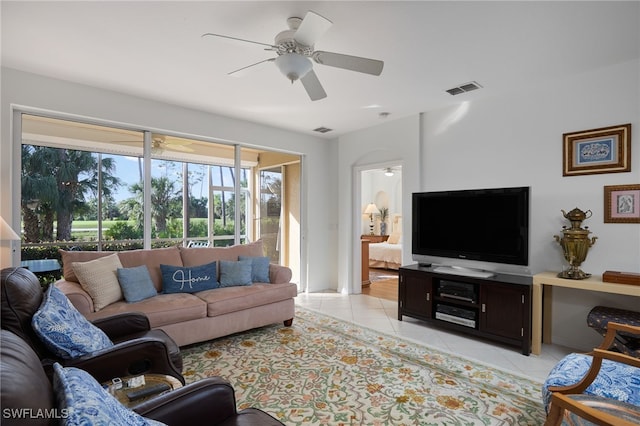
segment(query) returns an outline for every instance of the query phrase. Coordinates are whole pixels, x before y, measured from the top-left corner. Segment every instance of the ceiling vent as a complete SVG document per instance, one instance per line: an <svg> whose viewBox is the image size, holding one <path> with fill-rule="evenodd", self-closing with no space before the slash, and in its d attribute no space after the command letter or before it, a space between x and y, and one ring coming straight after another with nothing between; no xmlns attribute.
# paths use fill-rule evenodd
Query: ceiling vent
<svg viewBox="0 0 640 426"><path fill-rule="evenodd" d="M321 133L326 133L331 131L334 130L326 127L319 127L315 129L312 130Z"/></svg>
<svg viewBox="0 0 640 426"><path fill-rule="evenodd" d="M474 81L473 81L468 83L462 84L457 87L455 87L447 90L445 91L451 95L458 95L464 93L482 88L482 86L476 82Z"/></svg>

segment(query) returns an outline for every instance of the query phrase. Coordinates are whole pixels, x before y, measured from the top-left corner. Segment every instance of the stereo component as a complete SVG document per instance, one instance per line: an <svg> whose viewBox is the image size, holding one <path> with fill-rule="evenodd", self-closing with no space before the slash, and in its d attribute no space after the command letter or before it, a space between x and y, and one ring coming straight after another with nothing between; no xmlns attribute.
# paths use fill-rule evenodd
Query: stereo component
<svg viewBox="0 0 640 426"><path fill-rule="evenodd" d="M438 285L438 295L441 297L465 301L471 303L476 303L477 299L477 294L475 286L472 284L453 281L441 280Z"/></svg>
<svg viewBox="0 0 640 426"><path fill-rule="evenodd" d="M476 313L475 311L438 303L436 306L435 318L441 320L453 323L472 328L476 328Z"/></svg>

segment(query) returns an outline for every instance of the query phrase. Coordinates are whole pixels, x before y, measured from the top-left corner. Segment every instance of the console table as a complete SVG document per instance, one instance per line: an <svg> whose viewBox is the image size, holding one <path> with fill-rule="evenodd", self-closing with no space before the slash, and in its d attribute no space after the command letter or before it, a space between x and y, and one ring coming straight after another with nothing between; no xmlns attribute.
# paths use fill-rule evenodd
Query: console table
<svg viewBox="0 0 640 426"><path fill-rule="evenodd" d="M640 297L640 286L606 282L601 281L601 276L593 276L584 280L574 280L561 278L557 277L558 272L546 271L533 276L532 309L532 342L531 353L538 355L541 353L541 349L542 343L552 343L552 287L554 286L624 295Z"/></svg>

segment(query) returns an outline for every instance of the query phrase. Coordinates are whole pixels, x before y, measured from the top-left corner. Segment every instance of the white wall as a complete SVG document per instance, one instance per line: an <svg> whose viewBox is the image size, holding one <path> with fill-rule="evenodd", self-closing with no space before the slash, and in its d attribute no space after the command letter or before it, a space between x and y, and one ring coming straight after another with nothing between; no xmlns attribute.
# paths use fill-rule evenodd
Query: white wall
<svg viewBox="0 0 640 426"><path fill-rule="evenodd" d="M359 291L359 245L354 245L360 232L359 211L359 189L353 186L354 171L367 165L400 160L403 165L403 233L410 236L411 216L411 193L417 191L522 186L531 186L530 265L533 273L549 270L560 271L565 267L561 250L553 238L568 224L560 210L568 211L576 207L593 212L593 216L584 223L598 239L582 266L583 270L598 276L606 270L640 272L640 224L604 224L603 219L603 185L640 184L640 65L637 60L575 76L568 80L550 82L544 87L521 88L516 92L479 98L471 96L452 107L387 122L375 127L351 133L339 138L339 213L339 274L338 291ZM621 124L632 123L632 172L568 177L562 177L562 133ZM638 310L640 298L560 288L553 289L553 342L586 351L600 343L600 337L585 324L589 309L599 304ZM410 238L404 238L404 263L411 263Z"/></svg>
<svg viewBox="0 0 640 426"><path fill-rule="evenodd" d="M336 224L334 211L336 180L335 158L336 154L335 141L327 140L270 127L143 99L124 94L48 78L2 67L1 76L0 208L0 214L17 229L19 217L12 217L13 203L19 204L19 194L14 189L19 187L19 178L13 179L18 159L12 157L10 124L12 106L22 106L136 125L146 128L179 132L191 135L276 149L303 155L303 210L302 225L303 251L309 259L307 273L309 290L314 291L336 286L337 278L335 263ZM3 266L8 265L8 259L2 259ZM16 264L17 260L15 255L11 263Z"/></svg>
<svg viewBox="0 0 640 426"><path fill-rule="evenodd" d="M507 95L483 98L469 103L424 114L423 150L421 160L423 169L422 190L435 190L514 186L531 186L530 265L533 273L545 270L559 271L565 267L561 249L552 236L561 234L562 226L570 224L562 216L561 209L567 211L576 207L593 212L593 216L583 223L599 238L580 269L598 276L606 270L640 272L640 224L604 224L603 219L603 185L640 184L640 68L637 60L576 76L572 79L553 82L545 87L535 87ZM568 177L562 177L562 133L591 129L632 122L632 172ZM597 334L586 327L586 317L591 307L601 304L638 310L640 298L564 289L553 289L553 342L588 351L600 341Z"/></svg>
<svg viewBox="0 0 640 426"><path fill-rule="evenodd" d="M410 235L410 223L405 215L411 208L411 193L419 189L420 176L419 152L420 124L419 114L409 117L386 121L377 126L340 136L338 143L338 178L340 184L337 191L338 203L338 291L359 293L361 289L360 265L361 205L361 187L358 178L360 169L366 169L373 165L393 163L402 165L402 191L403 235ZM403 238L403 263L410 263L411 258L410 238Z"/></svg>

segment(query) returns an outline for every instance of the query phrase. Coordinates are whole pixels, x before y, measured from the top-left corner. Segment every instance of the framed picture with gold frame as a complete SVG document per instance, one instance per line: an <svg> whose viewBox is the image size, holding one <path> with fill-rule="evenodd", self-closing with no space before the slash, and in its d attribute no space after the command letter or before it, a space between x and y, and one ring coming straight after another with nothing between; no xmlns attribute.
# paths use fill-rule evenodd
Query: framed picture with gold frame
<svg viewBox="0 0 640 426"><path fill-rule="evenodd" d="M563 176L569 176L606 173L631 172L631 124L621 125L563 134Z"/></svg>
<svg viewBox="0 0 640 426"><path fill-rule="evenodd" d="M628 185L604 186L604 223L640 223L640 184Z"/></svg>

